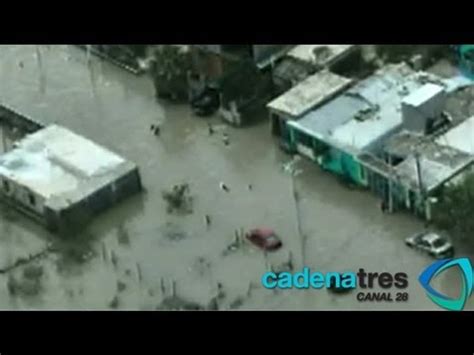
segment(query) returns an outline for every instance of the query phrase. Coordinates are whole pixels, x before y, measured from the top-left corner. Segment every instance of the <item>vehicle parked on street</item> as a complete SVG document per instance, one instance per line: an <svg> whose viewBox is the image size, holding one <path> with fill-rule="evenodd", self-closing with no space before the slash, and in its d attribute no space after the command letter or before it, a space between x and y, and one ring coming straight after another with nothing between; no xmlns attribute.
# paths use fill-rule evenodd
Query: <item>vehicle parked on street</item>
<svg viewBox="0 0 474 355"><path fill-rule="evenodd" d="M454 253L454 247L447 238L433 232L426 231L414 235L410 237L405 240L406 245L410 247L427 253L431 256L438 259L447 258L453 257Z"/></svg>
<svg viewBox="0 0 474 355"><path fill-rule="evenodd" d="M204 117L209 116L215 113L219 108L220 104L219 95L219 91L215 88L207 86L204 90L194 97L191 101L191 106L193 111L197 116Z"/></svg>
<svg viewBox="0 0 474 355"><path fill-rule="evenodd" d="M253 244L262 249L266 251L276 251L282 247L282 242L273 230L268 228L257 228L250 231L246 234L246 238Z"/></svg>

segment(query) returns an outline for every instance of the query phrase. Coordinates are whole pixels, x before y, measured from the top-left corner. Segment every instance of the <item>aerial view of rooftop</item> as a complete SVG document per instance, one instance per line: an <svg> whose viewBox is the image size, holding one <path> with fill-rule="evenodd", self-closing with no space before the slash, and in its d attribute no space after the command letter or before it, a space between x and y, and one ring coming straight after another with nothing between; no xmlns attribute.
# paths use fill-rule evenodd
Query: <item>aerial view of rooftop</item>
<svg viewBox="0 0 474 355"><path fill-rule="evenodd" d="M472 270L474 219L474 45L279 45L112 45L0 45L0 119L1 137L0 180L0 310L16 310L474 310Z"/></svg>

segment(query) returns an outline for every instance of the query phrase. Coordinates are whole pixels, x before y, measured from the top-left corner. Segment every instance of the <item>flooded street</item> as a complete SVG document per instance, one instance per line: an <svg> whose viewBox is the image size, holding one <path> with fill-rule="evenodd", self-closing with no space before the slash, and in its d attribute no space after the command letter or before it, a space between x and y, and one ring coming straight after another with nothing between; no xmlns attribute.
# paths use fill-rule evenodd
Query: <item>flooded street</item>
<svg viewBox="0 0 474 355"><path fill-rule="evenodd" d="M379 201L367 191L351 190L310 162L303 160L297 163L302 173L294 178L294 187L300 199L295 203L291 177L281 166L292 158L280 150L270 133L269 122L264 119L250 127L238 129L229 127L217 118L205 119L194 117L187 106L156 102L152 83L146 76L138 77L71 46L13 46L0 45L0 99L2 103L44 123L58 123L118 153L139 166L145 191L98 216L75 241L67 241L68 248L88 256L85 260L63 253L52 253L38 261L44 268L41 290L35 297L8 294L8 275L0 275L0 309L116 309L153 310L159 308L162 301L173 294L205 306L221 291L224 295L219 300L218 309L298 309L313 310L388 309L439 310L425 295L417 280L418 276L433 259L406 248L403 239L423 228L423 224L410 216L402 214L389 215L380 213ZM296 270L306 266L316 271L356 271L360 268L375 272L407 272L409 279L409 301L405 303L365 303L357 301L355 293L334 295L322 290L268 291L261 286L260 278L271 266L277 267L291 258ZM50 242L57 243L57 239L31 220L1 205L0 224L0 267L11 264L16 258L39 252ZM227 255L222 254L234 239L236 230L253 228L265 225L276 230L285 244L279 252L267 255L247 244ZM189 214L169 214L161 193L180 183L188 183L193 200L193 212ZM457 288L458 278L443 274L436 284L441 293ZM157 137L150 133L151 124L161 125L161 134ZM229 135L229 146L223 144L223 132ZM222 181L230 188L228 193L219 188ZM211 136L208 131L208 121L216 130ZM210 215L211 224L206 226L205 215ZM467 308L474 308L472 299Z"/></svg>

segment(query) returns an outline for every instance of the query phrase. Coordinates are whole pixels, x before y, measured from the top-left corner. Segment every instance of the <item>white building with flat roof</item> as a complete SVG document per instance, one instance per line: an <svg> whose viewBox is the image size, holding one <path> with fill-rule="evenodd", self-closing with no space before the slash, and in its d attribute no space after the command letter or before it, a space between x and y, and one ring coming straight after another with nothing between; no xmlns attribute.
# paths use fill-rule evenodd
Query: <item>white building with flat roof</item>
<svg viewBox="0 0 474 355"><path fill-rule="evenodd" d="M14 149L0 156L0 194L4 200L45 224L50 230L67 230L83 223L98 213L125 197L141 190L140 176L136 165L101 146L61 126L51 125L27 136L16 144Z"/></svg>

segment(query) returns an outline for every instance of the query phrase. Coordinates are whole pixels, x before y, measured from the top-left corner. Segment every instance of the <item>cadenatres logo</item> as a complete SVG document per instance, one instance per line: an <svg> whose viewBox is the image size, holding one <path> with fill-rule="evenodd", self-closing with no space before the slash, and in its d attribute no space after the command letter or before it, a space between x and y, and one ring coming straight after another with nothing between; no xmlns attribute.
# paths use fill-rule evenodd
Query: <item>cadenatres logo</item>
<svg viewBox="0 0 474 355"><path fill-rule="evenodd" d="M445 309L455 311L463 310L467 300L471 296L473 289L473 268L468 258L459 258L457 259L446 259L437 261L428 267L419 277L419 281L426 291L429 298L436 304ZM430 282L437 276L444 271L454 266L458 266L461 272L462 278L462 288L458 299L452 299L440 293L431 287Z"/></svg>

